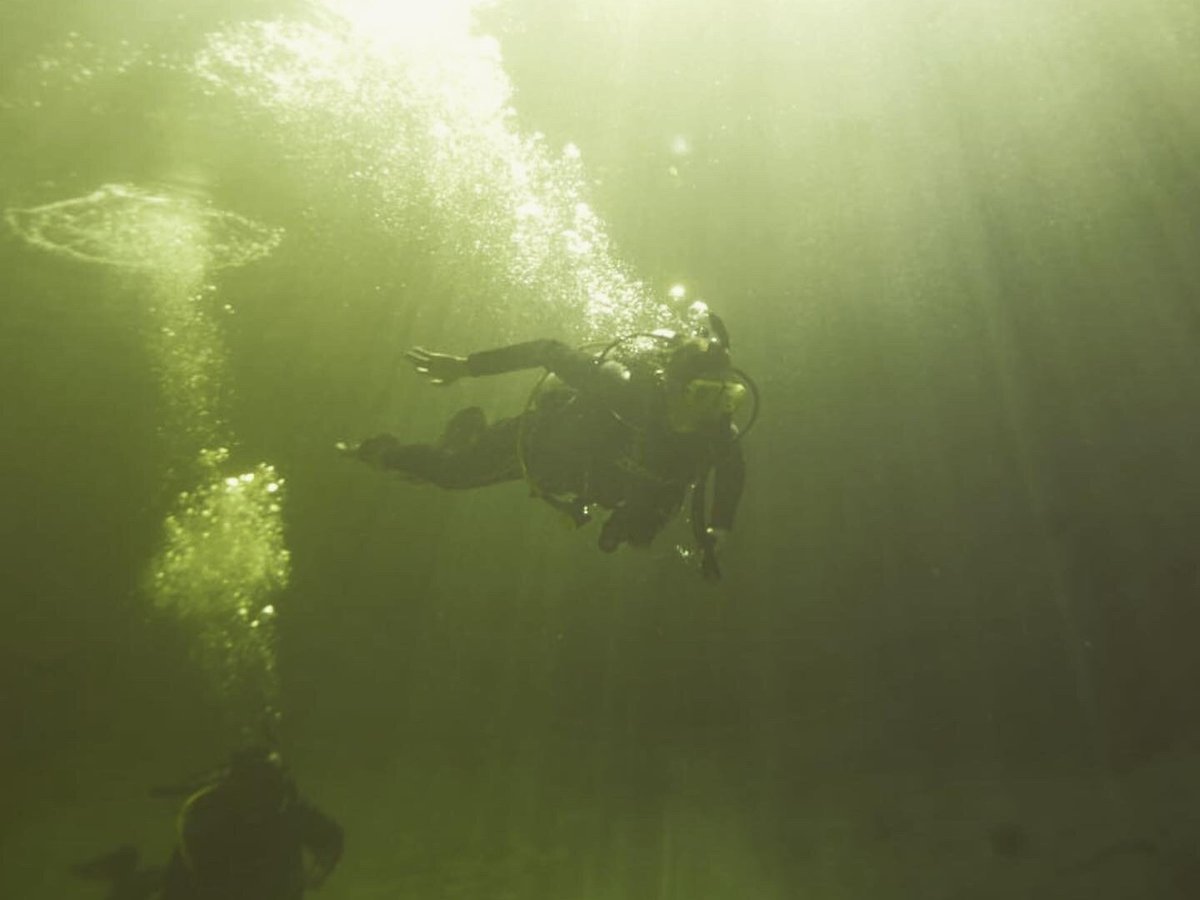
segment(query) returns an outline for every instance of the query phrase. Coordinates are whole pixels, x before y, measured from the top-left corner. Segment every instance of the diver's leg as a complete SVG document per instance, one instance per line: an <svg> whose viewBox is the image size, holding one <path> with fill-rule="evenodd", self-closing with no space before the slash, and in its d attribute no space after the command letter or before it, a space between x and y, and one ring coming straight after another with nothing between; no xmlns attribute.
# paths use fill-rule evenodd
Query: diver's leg
<svg viewBox="0 0 1200 900"><path fill-rule="evenodd" d="M396 472L415 481L430 483L449 489L466 489L520 479L521 468L518 456L519 418L503 419L488 427L478 408L470 408L459 413L451 420L439 444L402 444L392 435L380 435L366 440L352 452L355 457L374 466Z"/></svg>
<svg viewBox="0 0 1200 900"><path fill-rule="evenodd" d="M446 443L440 451L438 476L431 480L445 488L472 488L521 479L522 471L519 457L520 417L514 417L500 420L486 427L480 413L479 428L471 439L464 442L462 433L456 435L458 443Z"/></svg>
<svg viewBox="0 0 1200 900"><path fill-rule="evenodd" d="M440 451L437 446L430 444L403 444L392 434L380 434L365 440L350 452L355 458L377 468L395 472L416 481L432 481L439 464Z"/></svg>
<svg viewBox="0 0 1200 900"><path fill-rule="evenodd" d="M681 490L669 486L662 488L646 488L643 493L635 495L613 511L602 527L598 542L599 548L606 553L614 552L622 542L635 547L648 547L659 532L676 513L682 501Z"/></svg>
<svg viewBox="0 0 1200 900"><path fill-rule="evenodd" d="M447 422L438 445L440 449L452 452L465 449L476 443L483 435L487 428L486 416L480 407L472 406L459 411Z"/></svg>

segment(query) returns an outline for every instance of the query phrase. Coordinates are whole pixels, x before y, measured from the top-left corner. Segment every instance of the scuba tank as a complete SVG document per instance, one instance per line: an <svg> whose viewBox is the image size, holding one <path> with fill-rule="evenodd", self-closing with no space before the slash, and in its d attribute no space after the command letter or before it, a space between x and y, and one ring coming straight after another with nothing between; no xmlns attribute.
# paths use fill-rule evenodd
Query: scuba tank
<svg viewBox="0 0 1200 900"><path fill-rule="evenodd" d="M719 382L706 384L709 390L721 393L719 381L732 382L739 387L716 401L728 400L731 418L745 395L752 399L747 413L736 423L731 441L738 442L753 429L759 413L759 391L752 378L732 365L729 356L730 337L724 322L699 301L688 308L686 333L665 329L625 334L609 342L582 345L579 350L592 353L596 365L618 365L629 382L655 385L657 390L666 390L672 379L687 381L710 371ZM557 491L545 483L530 461L539 436L538 416L570 415L580 396L548 372L539 377L529 395L518 434L518 460L532 493L566 515L577 528L591 520L591 507L597 501L584 486L581 490ZM720 578L713 535L707 524L705 509L710 464L687 479L685 490L691 490L690 517L694 539L701 556L701 569L706 578ZM609 409L606 414L628 432L628 458L613 461L615 466L652 483L662 483L660 475L644 466L640 450L647 427ZM585 475L584 485L592 480Z"/></svg>

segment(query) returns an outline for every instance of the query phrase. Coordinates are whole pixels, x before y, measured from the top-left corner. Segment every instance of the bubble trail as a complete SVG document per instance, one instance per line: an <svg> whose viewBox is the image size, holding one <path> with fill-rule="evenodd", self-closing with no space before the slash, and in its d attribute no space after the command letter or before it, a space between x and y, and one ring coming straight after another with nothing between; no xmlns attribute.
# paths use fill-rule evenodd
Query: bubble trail
<svg viewBox="0 0 1200 900"><path fill-rule="evenodd" d="M225 378L224 352L219 330L205 309L215 288L205 282L212 270L244 265L269 254L282 238L282 232L214 208L192 196L150 191L134 185L109 184L83 196L28 209L8 209L5 218L14 231L32 245L65 258L130 271L156 323L154 357L168 412L164 430L178 451L194 460L190 476L196 485L180 493L164 524L164 545L149 569L153 603L185 624L194 635L196 657L222 701L233 728L258 734L278 716L274 601L287 585L291 563L282 528L282 480L267 462L236 475L226 473L232 435L218 405Z"/></svg>
<svg viewBox="0 0 1200 900"><path fill-rule="evenodd" d="M589 202L581 150L572 144L554 151L542 135L521 131L511 101L513 91L496 40L473 31L479 0L327 0L312 5L311 21L282 20L242 23L212 34L193 62L194 73L209 92L236 97L252 116L265 114L286 147L303 148L302 157L320 183L341 183L364 203L375 226L401 242L415 234L430 235L431 258L447 294L462 300L454 318L465 322L485 307L504 320L548 321L585 339L680 325L674 305L655 294L620 262L606 227Z"/></svg>

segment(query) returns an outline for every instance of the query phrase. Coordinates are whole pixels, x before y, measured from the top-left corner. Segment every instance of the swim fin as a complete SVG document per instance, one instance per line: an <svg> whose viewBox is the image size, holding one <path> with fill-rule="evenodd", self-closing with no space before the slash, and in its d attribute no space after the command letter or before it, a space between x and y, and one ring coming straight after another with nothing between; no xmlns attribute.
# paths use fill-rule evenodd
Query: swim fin
<svg viewBox="0 0 1200 900"><path fill-rule="evenodd" d="M111 853L71 866L70 873L85 880L106 882L111 886L106 900L149 900L163 890L164 870L160 867L138 869L139 854L135 847L124 845Z"/></svg>

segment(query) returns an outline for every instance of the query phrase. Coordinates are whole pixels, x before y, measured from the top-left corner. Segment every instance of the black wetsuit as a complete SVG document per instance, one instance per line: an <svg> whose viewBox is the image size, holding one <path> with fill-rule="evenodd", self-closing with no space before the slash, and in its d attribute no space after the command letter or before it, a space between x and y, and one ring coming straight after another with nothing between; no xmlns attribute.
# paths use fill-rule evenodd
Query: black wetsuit
<svg viewBox="0 0 1200 900"><path fill-rule="evenodd" d="M544 498L582 520L582 507L595 504L615 511L601 534L601 548L611 551L621 542L645 546L680 507L688 488L711 469L716 473L708 525L725 529L731 528L744 483L744 464L734 427L727 417L706 431L679 433L669 427L664 393L658 379L612 363L602 364L596 357L553 340L538 340L473 354L466 360L470 374L477 377L544 367L557 378L540 390L532 406L520 415L488 424L479 408L463 410L453 418L439 444L394 445L380 455L379 465L449 489L473 488L527 477Z"/></svg>
<svg viewBox="0 0 1200 900"><path fill-rule="evenodd" d="M323 878L336 864L342 852L343 838L341 826L299 797L267 815L248 819L227 785L220 784L190 799L181 815L180 840L167 867L161 900L299 900L310 883L305 861L306 853L311 857L313 870Z"/></svg>

